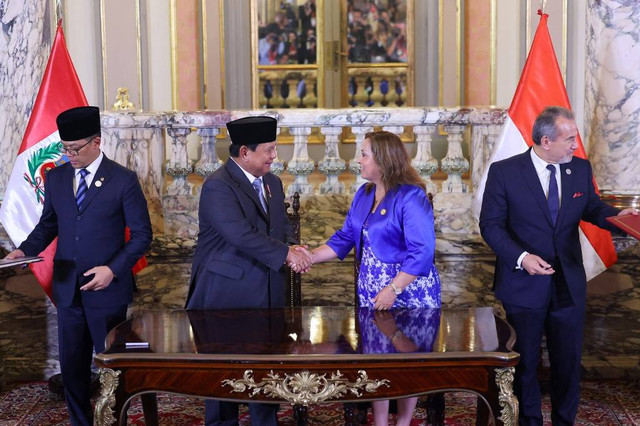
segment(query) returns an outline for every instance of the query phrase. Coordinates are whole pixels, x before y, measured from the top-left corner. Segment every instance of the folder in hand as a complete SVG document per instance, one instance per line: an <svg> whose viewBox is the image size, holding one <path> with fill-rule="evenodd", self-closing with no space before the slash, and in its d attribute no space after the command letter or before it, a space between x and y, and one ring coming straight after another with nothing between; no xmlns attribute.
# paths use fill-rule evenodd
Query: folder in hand
<svg viewBox="0 0 640 426"><path fill-rule="evenodd" d="M606 218L607 220L622 231L640 240L640 215L624 215L622 216L614 216Z"/></svg>

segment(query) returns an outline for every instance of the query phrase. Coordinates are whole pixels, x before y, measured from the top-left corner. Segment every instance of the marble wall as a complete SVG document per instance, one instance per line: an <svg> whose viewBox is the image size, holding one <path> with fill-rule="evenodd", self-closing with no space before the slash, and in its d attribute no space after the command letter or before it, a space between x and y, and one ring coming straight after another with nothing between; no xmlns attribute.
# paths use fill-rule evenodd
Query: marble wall
<svg viewBox="0 0 640 426"><path fill-rule="evenodd" d="M640 128L638 124L640 120L640 80L638 71L640 67L640 2L624 0L590 0L587 12L587 41L585 107L587 136L589 143L589 153L600 188L604 192L623 195L640 195Z"/></svg>
<svg viewBox="0 0 640 426"><path fill-rule="evenodd" d="M52 40L52 32L49 6L51 2L43 1L3 0L0 4L0 165L0 201L5 190L14 160L27 124L48 58Z"/></svg>

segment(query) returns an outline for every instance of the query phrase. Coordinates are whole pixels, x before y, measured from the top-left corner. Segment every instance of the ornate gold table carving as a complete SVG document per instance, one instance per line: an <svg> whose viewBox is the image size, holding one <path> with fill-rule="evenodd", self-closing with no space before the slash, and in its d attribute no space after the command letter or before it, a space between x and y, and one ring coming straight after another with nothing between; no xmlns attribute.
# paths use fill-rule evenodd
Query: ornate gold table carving
<svg viewBox="0 0 640 426"><path fill-rule="evenodd" d="M351 382L342 375L339 370L335 373L331 373L330 377L326 379L326 374L313 374L306 370L299 373L280 375L272 371L260 381L256 383L252 370L245 370L242 379L234 380L227 379L222 382L223 386L231 386L234 392L242 393L248 391L251 397L262 392L269 397L282 399L292 404L306 406L323 402L344 396L348 391L358 397L362 395L361 389L364 388L366 392L373 393L382 385L388 386L389 380L370 380L364 370L358 370L358 378L355 382Z"/></svg>
<svg viewBox="0 0 640 426"><path fill-rule="evenodd" d="M97 426L109 425L114 423L116 419L113 414L113 410L116 404L115 391L118 385L118 376L122 373L108 368L100 368L100 374L101 392L95 406L95 422Z"/></svg>

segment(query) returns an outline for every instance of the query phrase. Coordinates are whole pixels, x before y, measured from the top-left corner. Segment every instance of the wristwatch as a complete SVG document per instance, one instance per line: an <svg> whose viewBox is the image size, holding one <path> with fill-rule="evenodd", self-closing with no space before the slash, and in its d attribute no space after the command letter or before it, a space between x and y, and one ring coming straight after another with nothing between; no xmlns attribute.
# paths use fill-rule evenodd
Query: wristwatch
<svg viewBox="0 0 640 426"><path fill-rule="evenodd" d="M401 294L403 290L402 288L398 287L392 282L389 285L396 296Z"/></svg>

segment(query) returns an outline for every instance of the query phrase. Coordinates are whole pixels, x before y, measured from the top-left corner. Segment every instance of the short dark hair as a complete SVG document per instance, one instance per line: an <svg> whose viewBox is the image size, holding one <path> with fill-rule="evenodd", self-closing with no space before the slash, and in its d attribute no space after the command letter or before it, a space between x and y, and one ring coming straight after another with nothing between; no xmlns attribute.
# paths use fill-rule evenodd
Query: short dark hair
<svg viewBox="0 0 640 426"><path fill-rule="evenodd" d="M245 146L250 150L254 152L255 152L259 144L241 145L231 143L229 147L229 152L231 157L236 158L239 156L239 153L241 146Z"/></svg>
<svg viewBox="0 0 640 426"><path fill-rule="evenodd" d="M533 141L536 145L540 145L542 137L546 136L552 141L557 138L559 131L556 125L556 121L559 116L571 120L575 120L574 115L572 111L563 107L555 106L551 106L545 108L537 117L534 123L532 131L532 137Z"/></svg>

